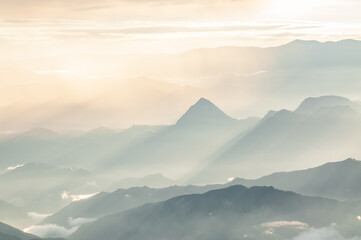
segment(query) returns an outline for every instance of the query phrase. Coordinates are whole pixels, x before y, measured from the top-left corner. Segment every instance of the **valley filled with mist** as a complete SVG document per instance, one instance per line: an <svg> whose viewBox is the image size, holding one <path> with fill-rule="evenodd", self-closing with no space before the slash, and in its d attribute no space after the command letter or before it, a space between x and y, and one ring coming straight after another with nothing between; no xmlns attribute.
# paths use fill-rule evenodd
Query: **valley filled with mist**
<svg viewBox="0 0 361 240"><path fill-rule="evenodd" d="M361 31L360 2L355 0L307 0L301 1L271 0L213 0L179 1L81 0L73 1L3 0L0 6L0 240L293 240L361 240Z"/></svg>
<svg viewBox="0 0 361 240"><path fill-rule="evenodd" d="M355 160L360 156L361 128L361 104L339 96L321 96L304 99L295 110L270 111L261 118L253 117L238 119L230 117L209 100L201 98L194 104L172 125L153 125L134 126L124 130L101 128L79 133L60 132L40 127L16 134L6 134L0 141L1 168L0 183L1 197L0 206L1 212L0 221L12 226L4 226L4 233L22 239L48 238L52 237L70 239L206 239L308 239L307 234L325 234L351 236L360 236L361 212L361 161ZM12 227L19 228L32 236L17 232Z"/></svg>

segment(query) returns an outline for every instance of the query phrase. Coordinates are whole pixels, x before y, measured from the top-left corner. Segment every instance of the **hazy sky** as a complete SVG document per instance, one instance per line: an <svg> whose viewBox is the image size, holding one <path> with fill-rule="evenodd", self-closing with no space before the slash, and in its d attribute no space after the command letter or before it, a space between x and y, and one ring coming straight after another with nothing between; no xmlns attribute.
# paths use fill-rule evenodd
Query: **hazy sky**
<svg viewBox="0 0 361 240"><path fill-rule="evenodd" d="M159 78L147 81L142 71L136 74L137 80L124 80L130 76L124 76L119 73L123 63L128 61L127 54L172 53L199 48L225 46L254 46L265 47L282 45L296 39L327 41L351 38L361 40L361 1L356 0L146 0L0 0L0 131L10 131L40 126L59 128L91 128L100 125L120 127L129 126L134 123L143 124L172 123L193 103L200 97L208 97L225 110L235 116L247 116L248 112L244 112L243 106L261 105L259 96L264 94L264 87L271 87L266 84L247 81L256 73L248 72L233 76L241 79L238 89L225 83L215 87L208 75L204 76L205 82L199 89L192 79L183 79L179 82ZM262 111L250 112L262 115L270 107L265 105ZM267 69L258 69L256 75L267 73ZM292 108L302 99L300 95L293 103ZM279 100L279 107L291 107ZM224 88L233 93L221 92Z"/></svg>
<svg viewBox="0 0 361 240"><path fill-rule="evenodd" d="M287 42L296 38L322 40L336 40L348 38L360 38L361 32L361 17L359 13L361 8L361 2L357 0L198 0L194 1L184 0L1 0L0 5L0 38L2 58L15 58L29 56L40 56L52 54L97 53L130 53L178 52L188 49L203 47L212 47L224 45L272 46Z"/></svg>

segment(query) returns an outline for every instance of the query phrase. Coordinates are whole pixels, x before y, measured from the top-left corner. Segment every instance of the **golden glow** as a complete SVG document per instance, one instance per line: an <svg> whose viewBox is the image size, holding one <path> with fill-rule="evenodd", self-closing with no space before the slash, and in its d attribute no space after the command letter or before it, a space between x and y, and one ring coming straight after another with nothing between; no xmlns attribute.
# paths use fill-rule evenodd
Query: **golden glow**
<svg viewBox="0 0 361 240"><path fill-rule="evenodd" d="M152 0L147 1L89 0L70 1L58 0L47 1L31 0L2 0L0 4L0 113L0 130L15 130L19 128L26 128L36 125L65 128L71 127L75 120L79 122L78 126L86 128L96 127L101 121L97 121L97 116L103 114L105 119L111 115L105 125L120 127L131 125L137 119L144 119L143 123L172 123L188 105L193 103L197 98L209 96L222 101L222 94L216 90L218 82L206 76L196 77L190 79L179 76L165 77L160 73L145 76L135 67L129 67L129 62L136 61L136 54L178 53L198 48L212 48L222 46L254 46L265 47L281 45L297 38L325 41L349 38L358 39L361 34L361 16L359 12L361 2L357 0L216 0L178 1ZM253 102L262 90L262 83L252 84L244 80L241 93L231 93L241 97L236 102ZM254 71L232 73L231 78L249 78L267 74L267 69L258 69ZM172 104L177 107L166 116L155 116ZM171 95L174 102L167 104L162 103L162 97ZM224 99L223 104L232 112L239 111L233 106L229 106ZM26 123L18 117L30 112ZM187 100L180 104L175 100L185 96ZM144 64L139 62L139 68L145 68ZM179 69L187 70L181 63ZM87 120L96 113L92 121ZM116 110L116 116L109 113ZM70 117L60 117L67 113ZM232 91L232 87L228 87L227 91ZM80 124L83 120L88 124Z"/></svg>

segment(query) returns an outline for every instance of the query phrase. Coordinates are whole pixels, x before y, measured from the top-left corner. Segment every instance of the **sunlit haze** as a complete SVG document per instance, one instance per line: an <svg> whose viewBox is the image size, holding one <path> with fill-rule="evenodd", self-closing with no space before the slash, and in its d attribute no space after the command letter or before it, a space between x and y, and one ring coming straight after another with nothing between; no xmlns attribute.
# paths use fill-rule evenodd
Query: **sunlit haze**
<svg viewBox="0 0 361 240"><path fill-rule="evenodd" d="M60 129L78 128L89 129L101 126L120 128L128 127L134 124L173 124L189 105L201 97L207 97L214 101L232 116L240 118L252 115L263 116L270 108L293 107L303 98L302 94L284 105L277 104L283 99L275 99L269 106L259 107L258 95L265 91L265 83L248 84L246 80L237 94L228 90L234 87L224 82L220 89L217 83L225 81L229 76L219 75L206 76L204 66L196 66L200 72L192 75L181 61L172 73L159 71L150 73L150 62L156 65L159 53L180 53L194 49L233 46L274 47L288 43L296 39L326 41L338 41L344 39L359 39L361 34L360 2L355 0L328 0L298 1L276 0L225 0L173 1L153 0L147 1L83 0L75 1L53 0L5 0L0 2L0 79L1 88L0 103L0 131L5 132L20 131L39 126ZM267 74L270 69L257 68L246 71L227 73L245 77ZM26 120L18 114L32 112ZM241 61L246 62L248 57L246 52ZM359 99L353 93L350 98ZM199 57L193 56L195 63ZM171 94L178 95L167 98ZM161 59L158 67L163 64Z"/></svg>
<svg viewBox="0 0 361 240"><path fill-rule="evenodd" d="M0 240L279 240L361 240L361 0L0 0Z"/></svg>

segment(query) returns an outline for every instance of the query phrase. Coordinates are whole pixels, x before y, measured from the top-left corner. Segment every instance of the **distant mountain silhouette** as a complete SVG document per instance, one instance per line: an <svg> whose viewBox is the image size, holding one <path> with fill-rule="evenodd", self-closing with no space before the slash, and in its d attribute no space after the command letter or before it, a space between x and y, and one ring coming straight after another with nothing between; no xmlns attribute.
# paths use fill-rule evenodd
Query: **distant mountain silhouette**
<svg viewBox="0 0 361 240"><path fill-rule="evenodd" d="M358 144L361 140L361 112L358 111L359 105L344 98L333 96L323 97L306 99L296 111L283 110L270 112L252 129L245 134L241 135L224 147L223 151L209 158L210 164L202 170L195 172L193 178L195 182L203 178L205 182L223 181L230 177L239 176L251 178L279 171L312 167L331 161L348 158L352 154L357 156L361 154Z"/></svg>
<svg viewBox="0 0 361 240"><path fill-rule="evenodd" d="M236 179L231 183L236 184L241 184L247 186L272 186L279 189L294 191L304 195L319 196L342 200L361 200L361 186L358 184L361 180L361 162L353 159L348 159L340 162L327 163L318 167L309 169L290 172L286 172L274 173L270 175L262 177L256 180Z"/></svg>
<svg viewBox="0 0 361 240"><path fill-rule="evenodd" d="M122 151L135 141L145 138L161 130L163 126L135 126L126 130L118 132L114 131L106 131L99 129L90 131L77 136L65 135L61 137L49 138L39 137L32 131L24 133L26 135L21 134L1 142L0 143L0 154L4 160L0 164L0 168L6 168L12 166L29 162L42 162L55 165L62 167L83 167L87 169L99 169L99 164L105 157L117 152ZM51 137L53 131L41 130L41 132L50 133ZM34 132L38 133L38 129ZM33 137L25 136L29 135Z"/></svg>
<svg viewBox="0 0 361 240"><path fill-rule="evenodd" d="M109 188L113 190L121 188L141 187L143 186L154 187L158 188L161 187L165 187L173 185L175 185L176 181L170 179L165 177L161 174L151 174L143 177L135 178L125 178L118 181L112 183L110 187L107 187L108 190Z"/></svg>
<svg viewBox="0 0 361 240"><path fill-rule="evenodd" d="M95 180L98 180L97 177L82 169L64 169L41 163L29 163L8 171L1 175L0 176L0 189L2 198L10 203L13 203L31 212L31 211L47 213L51 213L61 208L71 201L71 199L63 199L61 194L65 191L75 194L87 194L97 192L97 186L86 184Z"/></svg>
<svg viewBox="0 0 361 240"><path fill-rule="evenodd" d="M0 200L0 222L5 222L12 225L13 226L21 227L22 228L26 227L29 223L33 222L27 214L27 212L20 208L6 202L2 200Z"/></svg>
<svg viewBox="0 0 361 240"><path fill-rule="evenodd" d="M37 139L42 139L49 140L61 137L63 135L59 133L45 128L34 128L20 135L20 137L25 137Z"/></svg>
<svg viewBox="0 0 361 240"><path fill-rule="evenodd" d="M294 235L310 226L318 228L334 223L344 225L358 221L354 215L354 209L360 209L360 203L353 203L353 209L347 208L348 204L320 198L306 197L290 192L285 192L269 187L258 187L246 188L242 186L233 186L228 188L210 191L206 193L181 196L159 203L149 204L117 214L106 216L88 225L85 225L68 238L72 240L95 240L100 238L105 240L126 239L132 240L151 239L241 239L249 237L253 239L265 239L264 233L266 229L262 227L268 222L276 224L280 222L295 221L302 223L304 228L281 228L278 233L277 229L272 229L272 239L291 239ZM360 232L359 228L353 226L353 231Z"/></svg>
<svg viewBox="0 0 361 240"><path fill-rule="evenodd" d="M101 193L87 200L73 203L43 221L43 224L50 223L67 227L69 218L98 218L103 216L120 212L149 203L166 200L173 197L189 194L204 193L208 191L236 185L253 186L272 186L279 189L293 191L305 195L330 198L342 200L361 200L361 189L359 185L361 173L361 162L352 159L348 159L344 161L326 164L315 168L291 172L276 173L254 180L250 180L237 178L230 182L225 184L220 184L200 186L174 186L158 189L154 189L145 187L141 188L120 189L111 193Z"/></svg>
<svg viewBox="0 0 361 240"><path fill-rule="evenodd" d="M99 218L106 215L118 213L147 203L151 203L168 200L173 197L187 194L204 193L210 190L222 188L225 185L208 185L204 186L172 186L158 189L146 187L137 187L126 189L119 189L113 192L109 193L102 192L89 199L71 203L58 212L44 220L41 224L56 224L62 226L68 226L69 224L68 218Z"/></svg>
<svg viewBox="0 0 361 240"><path fill-rule="evenodd" d="M37 236L27 233L24 232L9 225L0 222L0 239L3 240L64 240L66 239L54 238L40 238Z"/></svg>
<svg viewBox="0 0 361 240"><path fill-rule="evenodd" d="M346 98L338 96L323 96L321 97L313 98L309 98L305 99L295 111L295 112L303 114L311 114L315 112L319 109L323 107L347 106L348 106L357 110L361 109L361 105L358 104L353 102Z"/></svg>
<svg viewBox="0 0 361 240"><path fill-rule="evenodd" d="M39 237L26 233L22 232L22 231L12 227L6 224L0 222L0 239L3 240L31 240L40 239Z"/></svg>
<svg viewBox="0 0 361 240"><path fill-rule="evenodd" d="M170 176L178 176L186 174L196 166L203 163L206 158L230 141L236 136L253 127L257 122L258 118L250 118L238 120L228 116L207 99L200 99L197 103L190 107L180 118L175 125L171 125L151 136L131 145L124 151L119 151L109 158L102 161L109 169L116 167L130 169L137 171L151 169L156 169L160 172L163 172Z"/></svg>
<svg viewBox="0 0 361 240"><path fill-rule="evenodd" d="M177 66L181 65L183 69L188 69L187 73L192 75L206 73L202 71L209 70L212 74L221 72L243 70L247 67L250 69L267 69L271 66L281 68L297 67L299 68L308 66L347 65L354 65L361 62L361 58L359 54L361 50L361 41L353 40L344 40L336 42L328 42L322 43L317 41L295 40L287 44L276 47L267 48L247 47L239 47L229 46L214 48L208 48L192 50L184 53L164 55L157 56L159 61L155 63L151 61L152 57L135 59L142 62L145 67L143 74L153 77L155 72L160 70L161 64L163 64L163 71L166 74L183 74ZM247 56L247 62L241 61L240 56ZM127 64L136 64L131 62Z"/></svg>
<svg viewBox="0 0 361 240"><path fill-rule="evenodd" d="M149 169L157 169L157 172L163 173L167 172L167 175L176 178L186 173L196 166L203 163L205 159L239 134L252 127L257 123L258 118L250 118L239 120L230 117L208 100L202 98L187 110L174 125L166 126L135 126L122 131L115 131L102 128L78 135L71 135L59 134L47 129L35 129L0 142L0 154L4 160L0 164L3 169L28 162L42 162L66 168L73 167L83 168L98 172L107 172L110 178L120 177L118 172L110 173L110 171L125 169L129 171L127 175L139 175L140 171L150 175ZM173 172L168 173L169 166L172 166Z"/></svg>
<svg viewBox="0 0 361 240"><path fill-rule="evenodd" d="M201 125L206 124L204 125L212 124L217 125L230 124L234 124L238 121L232 118L227 115L211 102L205 98L201 98L197 103L190 107L184 115L177 121L176 125Z"/></svg>
<svg viewBox="0 0 361 240"><path fill-rule="evenodd" d="M113 105L112 109L102 108L104 114L99 114L97 98L80 103L72 103L68 97L66 83L48 75L35 74L17 69L0 68L0 79L12 79L11 83L16 82L11 86L7 86L14 104L19 100L15 93L22 89L26 86L30 94L42 96L43 102L27 108L35 122L42 123L48 118L54 126L63 125L65 121L76 114L77 118L71 118L75 128L83 128L82 122L87 124L86 128L104 125L109 122L116 124L120 122L125 125L133 124L138 119L144 119L155 116L163 116L151 118L153 123L160 119L167 123L174 120L182 108L201 96L205 96L224 100L222 104L232 105L233 112L239 113L241 106L237 109L230 101L237 102L252 113L262 113L273 107L280 108L284 102L293 107L296 102L311 95L316 96L327 94L335 94L349 96L357 96L361 84L359 80L361 73L359 66L361 62L361 42L356 40L346 40L335 42L324 42L297 40L281 46L266 48L226 46L214 48L197 49L177 54L139 55L129 56L122 59L115 55L99 56L62 56L70 61L80 60L85 57L89 63L95 69L106 62L111 75L110 79L99 80L106 91L100 93L100 97ZM9 109L2 112L2 130L6 131L8 127L14 126L12 119L16 119L16 125L27 126L31 125L20 117L22 112L11 107L13 114L6 116ZM32 113L36 112L42 104L58 98L61 103L49 113L42 117ZM32 61L39 61L50 69L60 69L58 58L43 60L37 59ZM141 100L131 92L142 92L145 100ZM114 109L125 109L128 114L118 115ZM172 79L173 83L158 81L154 79ZM247 99L248 94L252 96L257 96L257 101ZM120 76L128 77L127 81L115 80ZM182 85L173 84L179 80ZM139 78L139 73L147 77ZM87 116L93 120L88 122ZM49 82L56 84L49 86ZM97 70L104 71L103 67ZM107 85L110 80L112 84ZM141 111L132 111L136 109Z"/></svg>
<svg viewBox="0 0 361 240"><path fill-rule="evenodd" d="M90 173L82 169L64 169L53 166L48 164L42 163L27 163L12 170L8 171L0 176L0 178L7 179L14 179L14 180L18 179L22 177L27 178L48 176L61 175L89 175Z"/></svg>

